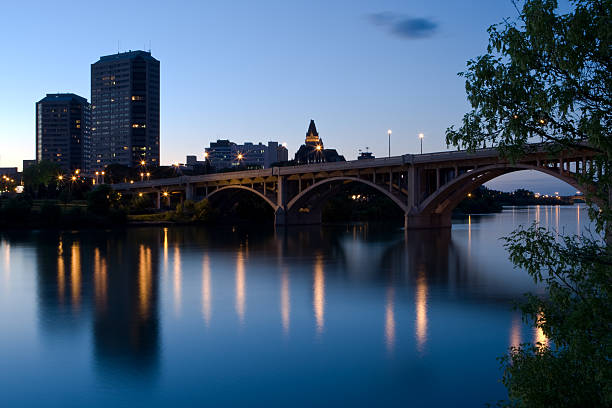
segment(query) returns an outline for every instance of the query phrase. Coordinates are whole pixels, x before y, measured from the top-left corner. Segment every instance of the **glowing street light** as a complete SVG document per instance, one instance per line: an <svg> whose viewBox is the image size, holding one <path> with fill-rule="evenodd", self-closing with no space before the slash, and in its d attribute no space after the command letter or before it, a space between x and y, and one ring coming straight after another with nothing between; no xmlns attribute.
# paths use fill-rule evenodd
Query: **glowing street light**
<svg viewBox="0 0 612 408"><path fill-rule="evenodd" d="M390 146L391 142L391 138L392 130L390 129L389 128L387 132L388 134L388 156L391 157L391 148Z"/></svg>
<svg viewBox="0 0 612 408"><path fill-rule="evenodd" d="M240 152L237 156L237 158L239 161L243 159L244 155L241 153Z"/></svg>
<svg viewBox="0 0 612 408"><path fill-rule="evenodd" d="M205 160L209 158L209 153L208 152L204 152L204 156Z"/></svg>
<svg viewBox="0 0 612 408"><path fill-rule="evenodd" d="M140 166L145 166L146 165L146 161L145 160L141 160L140 164L142 165Z"/></svg>
<svg viewBox="0 0 612 408"><path fill-rule="evenodd" d="M62 181L63 180L63 176L61 175L59 175L58 178L59 181Z"/></svg>
<svg viewBox="0 0 612 408"><path fill-rule="evenodd" d="M420 140L421 154L423 153L423 141L424 135L423 133L419 133L419 135L418 135Z"/></svg>
<svg viewBox="0 0 612 408"><path fill-rule="evenodd" d="M321 151L322 150L322 146L320 145L316 145L316 149L317 151Z"/></svg>

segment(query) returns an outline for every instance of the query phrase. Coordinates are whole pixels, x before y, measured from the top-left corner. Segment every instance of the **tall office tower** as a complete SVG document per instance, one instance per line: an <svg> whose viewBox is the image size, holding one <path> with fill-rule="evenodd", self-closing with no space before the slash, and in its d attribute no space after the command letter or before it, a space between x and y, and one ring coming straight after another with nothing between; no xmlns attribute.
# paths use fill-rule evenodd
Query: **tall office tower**
<svg viewBox="0 0 612 408"><path fill-rule="evenodd" d="M90 106L86 99L71 93L62 93L58 94L50 94L36 103L36 162L47 160L58 164L65 170L87 170L87 159L89 152Z"/></svg>
<svg viewBox="0 0 612 408"><path fill-rule="evenodd" d="M159 138L160 134L160 62L152 57L150 52L140 51L130 51L101 57L100 60L91 65L92 135L92 149L90 170L97 170L114 163L134 167L141 166L142 161L147 166L159 166L160 156Z"/></svg>

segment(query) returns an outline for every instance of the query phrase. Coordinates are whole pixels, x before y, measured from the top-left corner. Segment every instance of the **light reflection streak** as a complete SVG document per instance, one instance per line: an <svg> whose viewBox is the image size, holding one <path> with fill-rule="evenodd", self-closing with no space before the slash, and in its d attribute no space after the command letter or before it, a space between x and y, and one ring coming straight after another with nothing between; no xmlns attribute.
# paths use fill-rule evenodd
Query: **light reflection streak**
<svg viewBox="0 0 612 408"><path fill-rule="evenodd" d="M558 204L556 207L555 205L555 226L556 236L559 236L559 227L560 209Z"/></svg>
<svg viewBox="0 0 612 408"><path fill-rule="evenodd" d="M385 337L387 349L388 352L392 352L394 348L395 340L395 335L396 331L395 329L394 306L394 287L390 286L387 290L386 300L385 315Z"/></svg>
<svg viewBox="0 0 612 408"><path fill-rule="evenodd" d="M3 242L4 250L5 270L5 279L7 283L10 281L10 259L11 253L10 244L6 241Z"/></svg>
<svg viewBox="0 0 612 408"><path fill-rule="evenodd" d="M211 314L211 293L210 260L208 254L205 254L203 259L202 274L202 313L207 328L210 324Z"/></svg>
<svg viewBox="0 0 612 408"><path fill-rule="evenodd" d="M235 307L238 318L241 325L245 324L244 323L245 313L245 284L244 256L241 247L237 255L236 266L236 292Z"/></svg>
<svg viewBox="0 0 612 408"><path fill-rule="evenodd" d="M164 229L163 227L164 234L163 249L164 269L164 279L168 278L167 277L168 269L168 229L166 226Z"/></svg>
<svg viewBox="0 0 612 408"><path fill-rule="evenodd" d="M427 339L427 302L428 290L424 267L421 266L416 282L416 294L415 298L416 308L416 330L417 350L421 353L423 353L425 344Z"/></svg>
<svg viewBox="0 0 612 408"><path fill-rule="evenodd" d="M316 330L317 334L321 334L324 328L325 288L325 281L323 263L323 258L319 253L316 257L314 268L313 297L313 306L316 323Z"/></svg>
<svg viewBox="0 0 612 408"><path fill-rule="evenodd" d="M99 313L106 309L107 290L107 267L105 258L100 256L100 251L97 247L94 250L94 289L96 309Z"/></svg>
<svg viewBox="0 0 612 408"><path fill-rule="evenodd" d="M148 319L150 313L152 290L152 261L151 248L141 244L139 247L139 272L138 276L139 288L139 314L143 319Z"/></svg>
<svg viewBox="0 0 612 408"><path fill-rule="evenodd" d="M182 283L181 268L181 264L180 249L177 243L174 248L174 263L173 278L174 302L175 312L178 316L181 312L182 294Z"/></svg>
<svg viewBox="0 0 612 408"><path fill-rule="evenodd" d="M577 235L580 236L581 236L580 218L580 205L577 205L577 212L576 216L577 220Z"/></svg>
<svg viewBox="0 0 612 408"><path fill-rule="evenodd" d="M534 338L533 342L537 345L539 343L544 347L548 346L548 339L541 328L539 327L534 327L533 332ZM540 312L537 316L537 322L535 323L541 323L544 318L543 314Z"/></svg>
<svg viewBox="0 0 612 408"><path fill-rule="evenodd" d="M522 335L521 330L522 328L520 315L516 314L513 315L510 333L510 347L518 347L520 344Z"/></svg>
<svg viewBox="0 0 612 408"><path fill-rule="evenodd" d="M290 297L289 276L287 268L284 268L281 274L281 315L283 331L285 335L288 335L290 326Z"/></svg>
<svg viewBox="0 0 612 408"><path fill-rule="evenodd" d="M60 238L58 248L57 268L58 272L57 271L58 289L58 295L60 303L63 303L65 294L65 264L63 254L63 243L61 237Z"/></svg>
<svg viewBox="0 0 612 408"><path fill-rule="evenodd" d="M74 309L76 310L80 309L81 293L81 270L80 249L80 245L78 241L74 241L71 247L71 288L72 304Z"/></svg>

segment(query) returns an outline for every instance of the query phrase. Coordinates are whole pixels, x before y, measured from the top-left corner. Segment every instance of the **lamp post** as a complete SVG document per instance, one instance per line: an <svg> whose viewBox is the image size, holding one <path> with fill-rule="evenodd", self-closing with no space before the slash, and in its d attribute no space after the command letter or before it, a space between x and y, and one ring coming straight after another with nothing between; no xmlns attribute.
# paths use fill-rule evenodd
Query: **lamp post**
<svg viewBox="0 0 612 408"><path fill-rule="evenodd" d="M391 146L390 148L391 138L392 130L390 129L388 129L388 156L391 157Z"/></svg>
<svg viewBox="0 0 612 408"><path fill-rule="evenodd" d="M424 135L423 133L419 133L420 145L420 152L422 156L423 153L423 141Z"/></svg>

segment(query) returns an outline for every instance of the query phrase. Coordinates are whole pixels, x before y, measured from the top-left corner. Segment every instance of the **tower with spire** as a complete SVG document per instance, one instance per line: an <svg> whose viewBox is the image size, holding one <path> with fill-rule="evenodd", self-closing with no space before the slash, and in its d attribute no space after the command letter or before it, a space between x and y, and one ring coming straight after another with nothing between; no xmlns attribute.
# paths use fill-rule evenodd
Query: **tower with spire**
<svg viewBox="0 0 612 408"><path fill-rule="evenodd" d="M314 120L311 119L306 134L305 144L303 144L295 154L295 161L299 164L345 161L344 157L338 154L335 149L325 149L323 145L323 141L319 136Z"/></svg>
<svg viewBox="0 0 612 408"><path fill-rule="evenodd" d="M318 133L316 127L314 120L311 119L310 122L306 135L305 144L308 146L315 146L320 145L322 150L323 146L323 142L320 138Z"/></svg>

